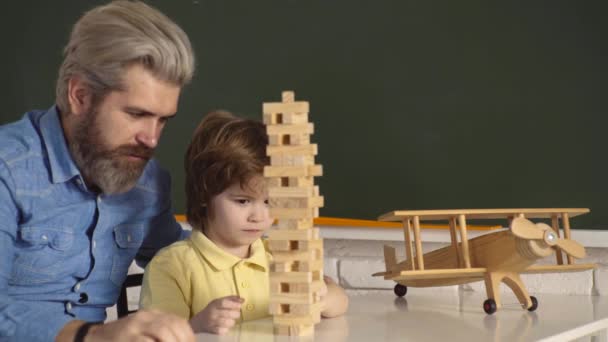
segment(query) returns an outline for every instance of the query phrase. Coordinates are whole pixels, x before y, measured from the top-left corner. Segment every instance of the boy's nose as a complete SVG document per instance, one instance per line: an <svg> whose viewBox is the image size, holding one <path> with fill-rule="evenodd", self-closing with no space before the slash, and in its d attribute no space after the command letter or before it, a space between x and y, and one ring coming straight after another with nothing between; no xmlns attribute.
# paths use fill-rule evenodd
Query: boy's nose
<svg viewBox="0 0 608 342"><path fill-rule="evenodd" d="M265 205L261 206L259 205L255 205L250 215L250 220L254 222L260 222L264 221L264 220L267 215L268 210Z"/></svg>

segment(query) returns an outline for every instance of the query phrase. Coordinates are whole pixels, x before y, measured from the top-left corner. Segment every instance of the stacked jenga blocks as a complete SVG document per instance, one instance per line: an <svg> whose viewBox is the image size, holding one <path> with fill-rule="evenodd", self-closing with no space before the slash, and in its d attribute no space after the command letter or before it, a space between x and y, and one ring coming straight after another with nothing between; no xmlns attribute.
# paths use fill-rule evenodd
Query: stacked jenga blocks
<svg viewBox="0 0 608 342"><path fill-rule="evenodd" d="M314 185L314 177L322 174L322 165L315 165L314 157L317 153L317 145L309 142L314 129L313 124L308 122L309 102L295 102L294 92L287 91L282 93L282 103L263 103L263 118L269 138L267 154L270 158L270 166L265 166L264 175L268 183L268 192L271 216L277 219L277 226L268 231L268 246L273 256L270 273L270 313L273 317L275 335L309 335L314 333L314 325L320 321L320 314L322 307L320 292L323 287L323 245L319 235L319 229L314 227L313 219L318 216L318 209L323 206L323 197L319 195L319 187Z"/></svg>

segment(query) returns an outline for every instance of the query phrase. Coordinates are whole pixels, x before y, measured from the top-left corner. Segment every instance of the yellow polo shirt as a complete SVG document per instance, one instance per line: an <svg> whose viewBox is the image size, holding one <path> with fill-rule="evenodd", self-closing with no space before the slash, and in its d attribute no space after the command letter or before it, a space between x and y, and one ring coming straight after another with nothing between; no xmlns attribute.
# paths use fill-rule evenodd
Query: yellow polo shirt
<svg viewBox="0 0 608 342"><path fill-rule="evenodd" d="M188 320L205 308L212 300L227 296L236 295L244 299L241 311L241 320L250 320L268 316L269 296L269 261L271 257L260 238L251 245L250 258L241 259L222 250L199 231L193 231L190 238L175 243L159 251L145 269L140 301L140 308L160 310L176 314Z"/></svg>

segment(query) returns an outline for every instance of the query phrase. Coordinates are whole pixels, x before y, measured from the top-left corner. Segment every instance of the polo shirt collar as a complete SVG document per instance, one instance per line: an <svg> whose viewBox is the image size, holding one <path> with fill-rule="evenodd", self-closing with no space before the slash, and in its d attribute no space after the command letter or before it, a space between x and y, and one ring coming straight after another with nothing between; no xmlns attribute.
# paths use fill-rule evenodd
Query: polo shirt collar
<svg viewBox="0 0 608 342"><path fill-rule="evenodd" d="M76 176L81 175L72 158L67 145L63 129L60 121L59 114L56 104L42 115L40 121L40 129L46 150L49 162L51 175L51 179L53 183L59 183L64 182Z"/></svg>
<svg viewBox="0 0 608 342"><path fill-rule="evenodd" d="M261 239L256 240L251 246L251 250L250 257L246 259L242 259L223 250L210 240L201 232L197 230L194 230L190 238L194 245L198 250L213 267L221 271L231 268L240 262L242 262L260 267L265 271L268 271L269 264L264 245Z"/></svg>

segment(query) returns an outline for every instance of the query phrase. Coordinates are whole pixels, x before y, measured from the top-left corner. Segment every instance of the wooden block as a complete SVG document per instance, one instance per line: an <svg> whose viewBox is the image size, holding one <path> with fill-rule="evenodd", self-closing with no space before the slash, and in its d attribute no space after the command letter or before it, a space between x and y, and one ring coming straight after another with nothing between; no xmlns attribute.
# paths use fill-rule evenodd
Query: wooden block
<svg viewBox="0 0 608 342"><path fill-rule="evenodd" d="M322 176L322 165L302 166L269 166L264 166L264 177L301 177Z"/></svg>
<svg viewBox="0 0 608 342"><path fill-rule="evenodd" d="M322 312L323 307L323 303L314 303L312 304L290 304L289 311L290 314L299 315L311 314L320 313L321 310Z"/></svg>
<svg viewBox="0 0 608 342"><path fill-rule="evenodd" d="M282 146L286 144L283 144L283 136L281 135L274 135L268 137L269 141L269 146Z"/></svg>
<svg viewBox="0 0 608 342"><path fill-rule="evenodd" d="M270 283L269 290L271 296L276 293L281 293L281 284L279 283Z"/></svg>
<svg viewBox="0 0 608 342"><path fill-rule="evenodd" d="M269 203L270 209L279 208L315 208L322 207L324 203L324 198L321 196L312 197L294 198L274 198L270 195Z"/></svg>
<svg viewBox="0 0 608 342"><path fill-rule="evenodd" d="M292 284L290 288L290 293L301 293L301 294L310 292L311 293L319 293L323 286L323 281L321 280L312 280L311 282L307 283L300 283ZM312 277L312 272L309 272L311 275ZM313 303L315 302L314 300Z"/></svg>
<svg viewBox="0 0 608 342"><path fill-rule="evenodd" d="M282 179L280 178L274 177L272 178L265 178L267 186L267 187L271 188L272 187L282 187Z"/></svg>
<svg viewBox="0 0 608 342"><path fill-rule="evenodd" d="M282 101L283 103L290 102L294 102L295 100L295 93L292 91L283 91L281 95Z"/></svg>
<svg viewBox="0 0 608 342"><path fill-rule="evenodd" d="M291 145L309 145L311 141L310 139L310 135L300 134L293 134L295 135L290 135L290 141Z"/></svg>
<svg viewBox="0 0 608 342"><path fill-rule="evenodd" d="M303 250L317 250L321 252L322 254L323 250L323 241L322 239L318 239L314 240L310 239L312 240L307 240L299 241L298 245L298 249Z"/></svg>
<svg viewBox="0 0 608 342"><path fill-rule="evenodd" d="M310 272L323 269L323 260L312 260L314 261L300 262L294 266L292 266L292 270L295 270L305 272Z"/></svg>
<svg viewBox="0 0 608 342"><path fill-rule="evenodd" d="M319 228L313 228L311 229L295 229L291 230L281 229L271 229L267 231L268 240L308 240L319 239Z"/></svg>
<svg viewBox="0 0 608 342"><path fill-rule="evenodd" d="M315 187L309 186L304 187L268 187L268 198L293 198L314 197Z"/></svg>
<svg viewBox="0 0 608 342"><path fill-rule="evenodd" d="M307 251L297 251L283 252L277 251L272 254L274 260L278 262L299 261L312 261L318 259L318 251L314 250Z"/></svg>
<svg viewBox="0 0 608 342"><path fill-rule="evenodd" d="M282 305L279 303L271 303L273 304L269 304L269 313L272 315L277 315L285 313L282 310Z"/></svg>
<svg viewBox="0 0 608 342"><path fill-rule="evenodd" d="M270 216L276 219L305 219L303 218L311 219L318 216L318 208L270 208L269 212Z"/></svg>
<svg viewBox="0 0 608 342"><path fill-rule="evenodd" d="M293 325L285 324L287 325L282 325L274 324L274 334L278 335L289 336L310 336L314 335L314 325Z"/></svg>
<svg viewBox="0 0 608 342"><path fill-rule="evenodd" d="M287 180L287 186L292 187L305 187L314 186L314 178L312 177L288 177Z"/></svg>
<svg viewBox="0 0 608 342"><path fill-rule="evenodd" d="M303 155L316 155L318 152L318 148L316 144L310 144L306 145L296 145L290 146L292 145L284 146L267 146L266 153L269 157L270 156L278 154Z"/></svg>
<svg viewBox="0 0 608 342"><path fill-rule="evenodd" d="M295 269L294 264L293 262L271 262L270 268L272 273L273 272L287 272L298 271L298 269Z"/></svg>
<svg viewBox="0 0 608 342"><path fill-rule="evenodd" d="M271 252L276 251L288 251L292 250L292 245L291 241L287 240L269 240L268 239L267 244L268 247Z"/></svg>
<svg viewBox="0 0 608 342"><path fill-rule="evenodd" d="M274 166L306 166L315 164L315 160L314 156L310 155L271 155L270 158L270 164Z"/></svg>
<svg viewBox="0 0 608 342"><path fill-rule="evenodd" d="M312 293L282 293L276 294L275 292L270 298L270 303L293 304L313 304L313 298Z"/></svg>
<svg viewBox="0 0 608 342"><path fill-rule="evenodd" d="M286 219L281 219L277 221L277 224L276 228L279 229L310 229L314 227L314 222L312 218L308 218L310 219L298 219L294 220Z"/></svg>
<svg viewBox="0 0 608 342"><path fill-rule="evenodd" d="M288 124L266 125L266 131L269 136L274 135L293 135L300 134L309 135L314 133L314 125L308 122L301 124Z"/></svg>
<svg viewBox="0 0 608 342"><path fill-rule="evenodd" d="M270 273L270 279L269 277L271 283L309 283L313 281L313 272L278 272L276 273Z"/></svg>
<svg viewBox="0 0 608 342"><path fill-rule="evenodd" d="M315 320L312 314L306 314L304 315L280 315L274 316L273 321L275 324L284 325L290 324L294 325L298 325L315 324Z"/></svg>
<svg viewBox="0 0 608 342"><path fill-rule="evenodd" d="M263 114L279 114L304 113L308 113L310 110L309 103L305 101L296 101L298 102L283 103L277 102L263 103Z"/></svg>
<svg viewBox="0 0 608 342"><path fill-rule="evenodd" d="M315 324L320 322L321 318L320 311L315 307L308 311L303 311L298 313L294 312L294 307L298 306L298 304L282 304L279 309L281 313L274 317L280 317L283 322L290 320L294 320L297 324L301 323L303 318L305 317L311 320ZM318 305L317 303L312 305Z"/></svg>

